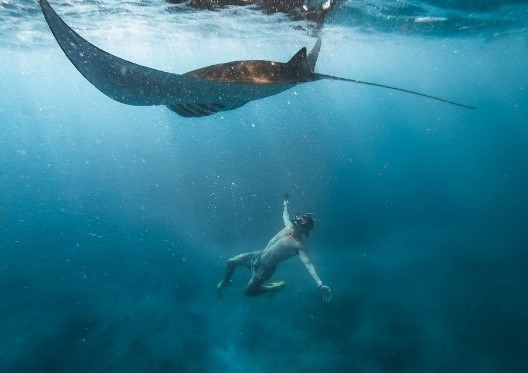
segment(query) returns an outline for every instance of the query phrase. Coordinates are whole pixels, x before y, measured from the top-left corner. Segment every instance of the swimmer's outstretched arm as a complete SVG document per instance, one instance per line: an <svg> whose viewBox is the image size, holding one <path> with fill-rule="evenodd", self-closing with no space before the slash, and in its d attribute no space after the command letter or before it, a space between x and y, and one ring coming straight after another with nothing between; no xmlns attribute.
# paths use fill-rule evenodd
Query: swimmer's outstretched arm
<svg viewBox="0 0 528 373"><path fill-rule="evenodd" d="M285 198L283 202L284 209L283 210L283 220L285 227L289 227L292 225L290 219L288 209L289 202L287 198Z"/></svg>
<svg viewBox="0 0 528 373"><path fill-rule="evenodd" d="M331 291L330 287L324 285L311 261L307 255L304 250L299 250L299 257L314 280L324 300L328 303L332 298Z"/></svg>

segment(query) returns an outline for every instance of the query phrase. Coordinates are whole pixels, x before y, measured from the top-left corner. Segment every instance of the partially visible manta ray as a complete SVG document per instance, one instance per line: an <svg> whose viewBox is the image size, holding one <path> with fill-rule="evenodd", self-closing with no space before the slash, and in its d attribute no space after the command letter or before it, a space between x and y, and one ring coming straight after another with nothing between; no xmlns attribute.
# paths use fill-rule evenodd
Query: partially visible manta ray
<svg viewBox="0 0 528 373"><path fill-rule="evenodd" d="M236 61L209 66L182 74L169 73L136 64L112 55L96 47L84 39L69 27L57 14L46 0L39 0L45 18L58 43L68 58L77 69L90 83L107 96L124 104L140 106L165 105L171 110L183 117L201 117L238 108L250 102L277 94L300 84L325 79L339 80L391 89L421 96L470 109L475 107L408 90L379 84L315 73L314 71L321 44L319 40L308 55L306 48L300 49L287 63L257 60Z"/></svg>

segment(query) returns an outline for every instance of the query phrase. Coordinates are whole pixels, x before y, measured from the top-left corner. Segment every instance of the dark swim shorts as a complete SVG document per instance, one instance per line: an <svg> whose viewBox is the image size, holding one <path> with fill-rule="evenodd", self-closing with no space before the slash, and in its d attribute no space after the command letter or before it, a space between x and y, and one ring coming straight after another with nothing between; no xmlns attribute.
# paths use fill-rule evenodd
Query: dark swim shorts
<svg viewBox="0 0 528 373"><path fill-rule="evenodd" d="M271 277L275 270L275 267L269 268L263 265L261 261L261 251L256 251L251 254L250 269L252 273L252 279L256 281L263 282Z"/></svg>

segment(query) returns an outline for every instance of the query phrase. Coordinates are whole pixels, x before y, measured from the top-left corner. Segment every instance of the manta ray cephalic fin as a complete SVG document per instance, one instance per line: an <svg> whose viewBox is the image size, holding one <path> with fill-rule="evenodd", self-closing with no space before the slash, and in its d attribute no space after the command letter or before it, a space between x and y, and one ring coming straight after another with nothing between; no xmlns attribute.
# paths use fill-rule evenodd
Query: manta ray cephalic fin
<svg viewBox="0 0 528 373"><path fill-rule="evenodd" d="M201 117L210 115L223 110L225 107L221 104L196 104L189 103L185 104L166 105L170 110L174 112L183 117Z"/></svg>

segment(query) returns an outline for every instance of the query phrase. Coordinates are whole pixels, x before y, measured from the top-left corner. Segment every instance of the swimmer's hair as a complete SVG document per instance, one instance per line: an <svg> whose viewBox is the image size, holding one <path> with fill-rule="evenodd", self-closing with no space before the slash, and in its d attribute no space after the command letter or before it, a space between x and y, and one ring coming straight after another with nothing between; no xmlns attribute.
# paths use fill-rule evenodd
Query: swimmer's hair
<svg viewBox="0 0 528 373"><path fill-rule="evenodd" d="M304 232L308 237L309 235L309 231L313 229L314 227L313 213L297 213L291 220L293 226L299 227L304 230Z"/></svg>

